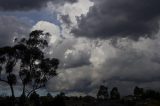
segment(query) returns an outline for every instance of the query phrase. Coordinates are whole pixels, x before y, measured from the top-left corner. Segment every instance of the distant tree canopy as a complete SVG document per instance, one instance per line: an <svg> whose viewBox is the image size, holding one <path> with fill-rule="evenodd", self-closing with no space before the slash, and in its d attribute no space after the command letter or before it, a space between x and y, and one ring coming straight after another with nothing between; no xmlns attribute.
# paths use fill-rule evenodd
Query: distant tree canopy
<svg viewBox="0 0 160 106"><path fill-rule="evenodd" d="M111 90L110 94L110 98L114 100L116 100L120 99L120 94L117 87L115 87Z"/></svg>
<svg viewBox="0 0 160 106"><path fill-rule="evenodd" d="M44 50L48 45L48 44L47 40L50 35L49 33L44 33L43 31L39 30L35 30L30 33L29 38L23 38L19 40L18 39L15 39L16 43L14 46L9 46L0 48L0 81L7 83L10 87L11 89L12 95L14 98L14 93L13 84L14 86L17 82L17 79L19 75L23 88L23 90L22 95L26 96L26 92L27 92L27 96L29 96L38 89L39 89L45 86L46 82L53 77L57 75L56 69L57 70L59 64L59 60L55 58L46 58ZM27 84L33 88L29 90L26 89ZM18 68L16 67L19 66Z"/></svg>
<svg viewBox="0 0 160 106"><path fill-rule="evenodd" d="M150 98L160 100L160 92L154 90L148 89L150 90L146 90L144 94L145 99L146 98Z"/></svg>
<svg viewBox="0 0 160 106"><path fill-rule="evenodd" d="M134 89L134 96L138 97L142 97L144 94L144 89L142 88L140 88L136 86Z"/></svg>
<svg viewBox="0 0 160 106"><path fill-rule="evenodd" d="M134 96L135 96L139 99L145 99L150 98L151 99L155 99L159 100L160 98L160 93L157 91L150 89L145 90L142 88L136 86L134 89Z"/></svg>
<svg viewBox="0 0 160 106"><path fill-rule="evenodd" d="M108 99L109 95L108 94L108 88L102 85L101 85L97 94L97 99Z"/></svg>

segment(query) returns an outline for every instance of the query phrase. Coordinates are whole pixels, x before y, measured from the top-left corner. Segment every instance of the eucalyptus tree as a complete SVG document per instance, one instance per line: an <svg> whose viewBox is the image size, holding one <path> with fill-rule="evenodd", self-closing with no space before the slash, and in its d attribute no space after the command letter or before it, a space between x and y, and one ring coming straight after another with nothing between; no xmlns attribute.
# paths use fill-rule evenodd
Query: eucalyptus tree
<svg viewBox="0 0 160 106"><path fill-rule="evenodd" d="M50 34L48 33L44 33L43 31L39 30L35 30L30 33L28 38L23 38L19 40L15 38L16 44L13 46L4 47L0 48L0 81L7 83L10 87L11 89L12 95L14 98L14 94L13 85L17 83L17 78L21 78L20 79L22 83L22 89L23 87L22 95L25 96L27 91L28 94L26 95L28 96L34 92L38 89L45 87L47 81L51 79L53 77L57 75L57 71L56 73L59 64L59 60L55 58L47 58L45 54L46 54L45 50L48 46L48 42L47 39L49 38ZM30 86L31 89L29 90L28 91L26 87L27 85ZM14 68L18 74L19 75L15 74L15 73ZM19 67L20 68L15 67L18 65Z"/></svg>
<svg viewBox="0 0 160 106"><path fill-rule="evenodd" d="M12 96L13 97L15 97L14 92L13 85L15 85L17 81L17 80L16 76L14 72L14 68L16 65L18 58L18 54L17 56L15 47L11 47L7 46L8 47L4 47L0 48L0 81L5 83L9 85L11 90Z"/></svg>
<svg viewBox="0 0 160 106"><path fill-rule="evenodd" d="M23 89L23 93L21 94L25 95L25 91L29 91L28 92L27 96L34 92L38 89L45 87L47 81L53 77L57 75L56 69L57 70L59 64L59 60L55 58L46 58L44 50L48 47L48 45L47 38L51 35L48 33L44 33L44 32L40 30L36 30L36 31L31 32L29 38L27 39L21 39L18 43L18 45L22 47L24 49L20 49L20 61L21 59L20 65L20 69L19 74L20 78L22 81ZM26 90L26 85L31 85L32 89L30 90Z"/></svg>

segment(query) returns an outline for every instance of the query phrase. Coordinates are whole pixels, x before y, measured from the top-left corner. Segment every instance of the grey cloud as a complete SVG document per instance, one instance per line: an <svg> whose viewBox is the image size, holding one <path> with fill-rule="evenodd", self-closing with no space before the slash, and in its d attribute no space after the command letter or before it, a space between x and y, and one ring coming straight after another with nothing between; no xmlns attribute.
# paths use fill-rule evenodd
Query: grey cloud
<svg viewBox="0 0 160 106"><path fill-rule="evenodd" d="M121 93L126 94L131 93L131 92L135 86L140 86L146 88L156 89L159 88L158 82L160 82L160 78L159 71L160 67L158 62L157 64L157 61L153 61L153 58L157 60L159 60L158 55L154 55L158 53L159 53L159 48L160 47L154 46L158 44L159 40L158 39L160 38L158 38L154 40L146 39L144 39L140 41L136 42L128 41L133 43L129 44L131 43L128 43L124 45L124 42L122 42L124 46L124 48L116 48L117 54L116 56L108 60L107 58L106 61L101 67L99 73L100 73L97 78L101 83L104 79L105 81L107 86L112 87L116 86L120 89ZM120 43L119 46L122 46Z"/></svg>
<svg viewBox="0 0 160 106"><path fill-rule="evenodd" d="M24 22L20 21L21 20L13 16L0 16L0 46L4 46L13 44L14 37L24 37L22 36L28 35L30 29L30 25Z"/></svg>
<svg viewBox="0 0 160 106"><path fill-rule="evenodd" d="M39 9L45 6L47 6L45 5L49 2L53 2L55 4L62 4L66 2L73 3L78 1L76 0L1 0L0 3L0 10L3 11L13 11L17 10L21 11L26 10Z"/></svg>
<svg viewBox="0 0 160 106"><path fill-rule="evenodd" d="M62 22L68 26L69 28L70 24L72 24L72 22L69 16L70 15L62 15L60 16L62 21Z"/></svg>
<svg viewBox="0 0 160 106"><path fill-rule="evenodd" d="M48 84L48 89L51 91L62 91L60 90L67 92L89 92L90 90L96 88L91 86L92 82L91 76L89 76L91 71L88 66L81 66L83 67L73 68L69 68L67 69L63 72L55 79L51 80Z"/></svg>
<svg viewBox="0 0 160 106"><path fill-rule="evenodd" d="M157 56L152 55L150 55L146 52L145 51L141 51L131 48L133 49L124 50L123 48L122 51L116 57L111 59L108 65L108 61L106 61L105 65L104 63L104 67L108 67L108 68L112 74L109 75L107 79L108 81L113 80L124 81L128 81L138 83L144 83L149 82L160 81L160 77L159 72L160 67L158 63L157 65L157 62L152 61L152 58L156 58ZM107 71L106 69L106 74L103 75L108 75ZM159 51L155 51L153 52L158 52ZM105 71L104 72L105 74Z"/></svg>
<svg viewBox="0 0 160 106"><path fill-rule="evenodd" d="M49 32L52 36L50 42L48 50L45 50L50 52L46 55L49 57L55 57L59 59L60 61L60 67L63 68L67 68L80 67L85 65L89 65L90 64L89 60L90 56L88 51L88 40L72 38L67 38L60 36L60 33L57 28L59 26L55 26L54 24L47 22L41 21L36 24L33 29L44 30L45 32ZM54 33L54 31L56 32L58 33Z"/></svg>
<svg viewBox="0 0 160 106"><path fill-rule="evenodd" d="M63 61L65 65L63 66L66 68L72 68L81 67L86 65L90 65L91 64L89 60L90 56L91 55L86 52L88 51L79 51L75 49L72 49L72 52L74 52L66 55L67 56Z"/></svg>
<svg viewBox="0 0 160 106"><path fill-rule="evenodd" d="M60 59L61 61L61 68L66 68L64 69L72 68L81 67L86 65L86 66L91 64L89 60L90 56L90 54L88 54L88 50L83 50L85 51L81 50L80 51L76 49L79 49L74 47L73 47L76 43L75 41L77 40L73 39L71 40L64 40L58 47L53 50L55 50L54 55L56 57ZM72 51L70 52L67 51ZM79 45L81 45L80 43Z"/></svg>
<svg viewBox="0 0 160 106"><path fill-rule="evenodd" d="M158 0L151 1L145 0L93 0L94 4L95 3L93 7L91 7L89 12L88 12L87 16L83 16L83 14L78 21L78 27L80 28L74 28L71 32L75 34L75 36L83 36L91 38L103 38L122 37L130 37L136 39L140 37L141 36L149 36L158 31L159 26L158 23L160 15L160 9L159 4L160 6L160 1Z"/></svg>
<svg viewBox="0 0 160 106"><path fill-rule="evenodd" d="M90 47L92 52L89 54L94 56L89 56L91 58L85 58L87 62L87 60L91 62L89 63L91 64L87 64L80 67L74 67L74 65L65 69L62 69L65 71L61 71L61 74L58 79L54 79L49 83L48 88L51 91L57 90L61 91L71 92L73 91L85 93L90 93L95 90L98 89L99 85L104 84L104 80L106 85L107 86L111 89L112 87L117 86L120 90L122 94L125 94L132 93L134 87L136 86L140 86L146 88L151 88L155 89L159 87L158 83L160 82L160 73L159 75L160 66L158 62L156 61L159 61L159 55L155 55L155 54L159 54L160 46L157 46L159 41L160 37L157 37L157 39L149 39L145 38L135 42L136 41L125 39L127 40L118 41L117 46L109 45L108 47L108 44L106 40L100 40L101 44L102 45L98 45L94 44L96 42L92 42L91 41L92 45L97 45L94 47ZM74 59L68 59L71 61L76 62ZM90 59L95 58L94 62L89 60L93 60L94 59ZM73 62L69 62L68 65L69 65ZM98 63L99 61L101 64L98 65ZM78 57L77 55L73 58ZM94 50L96 49L94 48L100 48L98 49ZM99 66L94 66L94 64ZM89 55L87 54L82 54L85 55ZM114 51L116 52L114 55ZM103 53L105 54L103 57ZM99 50L100 52L96 51Z"/></svg>

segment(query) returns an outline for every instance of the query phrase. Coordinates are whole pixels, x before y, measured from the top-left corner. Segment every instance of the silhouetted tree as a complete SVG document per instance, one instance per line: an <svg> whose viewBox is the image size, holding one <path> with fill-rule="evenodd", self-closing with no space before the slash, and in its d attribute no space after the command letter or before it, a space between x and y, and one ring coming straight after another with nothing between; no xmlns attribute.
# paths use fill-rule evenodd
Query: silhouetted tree
<svg viewBox="0 0 160 106"><path fill-rule="evenodd" d="M102 85L101 85L97 94L97 99L108 99L108 95L109 97L108 92L108 88Z"/></svg>
<svg viewBox="0 0 160 106"><path fill-rule="evenodd" d="M13 72L14 70L14 66L15 68L18 58L18 54L17 56L15 47L4 47L0 48L0 81L1 81L8 84L10 87L13 99L15 97L14 92L13 85L15 85L17 81L17 79L15 73Z"/></svg>
<svg viewBox="0 0 160 106"><path fill-rule="evenodd" d="M150 90L146 90L144 93L144 97L145 99L148 98L160 100L160 93L154 90L148 89Z"/></svg>
<svg viewBox="0 0 160 106"><path fill-rule="evenodd" d="M28 91L27 97L28 97L34 92L38 89L45 87L46 82L53 77L57 75L56 71L58 67L59 63L59 60L55 58L46 58L44 53L45 49L48 45L48 44L47 40L50 35L49 33L44 33L43 31L39 30L35 30L30 33L29 38L25 38L19 39L21 40L16 39L16 44L12 47L6 47L0 48L0 81L2 81L6 83L10 86L12 94L12 97L16 97L14 96L14 92L13 85L16 84L17 78L17 77L14 72L14 67L18 64L20 65L20 69L17 69L15 70L19 72L19 76L22 82L23 90L22 95L24 99L26 91ZM27 85L31 85L32 89L28 90L26 88ZM2 74L3 71L3 76Z"/></svg>
<svg viewBox="0 0 160 106"><path fill-rule="evenodd" d="M46 82L51 78L57 75L56 70L57 69L59 64L59 60L55 58L45 58L44 53L45 52L43 52L48 45L47 39L49 35L48 33L44 33L44 32L40 30L36 30L31 32L28 39L23 38L23 39L20 40L16 46L19 48L19 53L21 61L20 64L20 68L19 75L23 85L23 91L22 95L25 95L25 91L28 91L27 97L36 90L41 88L45 86ZM32 86L32 90L29 91L25 89L27 84L31 84Z"/></svg>
<svg viewBox="0 0 160 106"><path fill-rule="evenodd" d="M143 88L140 88L136 86L134 89L134 96L138 97L142 97L144 93L144 92Z"/></svg>
<svg viewBox="0 0 160 106"><path fill-rule="evenodd" d="M110 95L110 96L112 100L116 100L120 99L120 94L117 87L115 87L111 90Z"/></svg>

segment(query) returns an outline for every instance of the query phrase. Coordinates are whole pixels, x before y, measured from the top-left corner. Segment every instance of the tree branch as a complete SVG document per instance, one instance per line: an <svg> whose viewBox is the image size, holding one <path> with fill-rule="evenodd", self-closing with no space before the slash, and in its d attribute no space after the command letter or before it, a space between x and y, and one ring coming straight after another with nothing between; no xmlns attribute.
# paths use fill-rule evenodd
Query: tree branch
<svg viewBox="0 0 160 106"><path fill-rule="evenodd" d="M27 95L27 97L29 97L31 93L39 89L44 87L45 86L40 86L36 88L31 90Z"/></svg>

